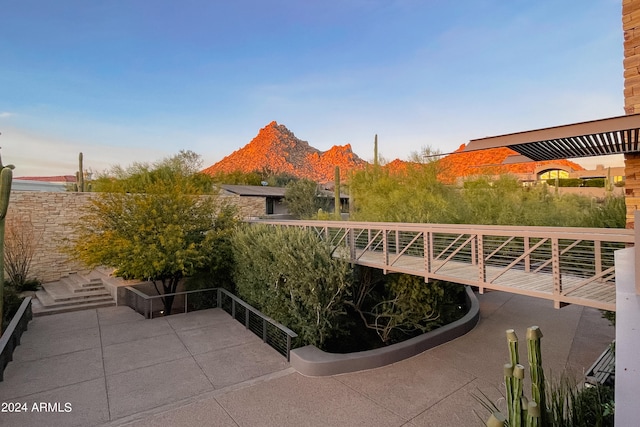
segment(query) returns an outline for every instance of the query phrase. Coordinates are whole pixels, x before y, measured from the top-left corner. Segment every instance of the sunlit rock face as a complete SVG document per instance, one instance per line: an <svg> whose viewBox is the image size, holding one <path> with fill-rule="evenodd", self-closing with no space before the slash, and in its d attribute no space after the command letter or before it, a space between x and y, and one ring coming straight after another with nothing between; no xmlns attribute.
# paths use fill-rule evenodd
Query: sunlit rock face
<svg viewBox="0 0 640 427"><path fill-rule="evenodd" d="M266 171L274 173L288 173L300 178L306 178L319 182L328 182L334 180L335 166L339 166L343 180L347 175L348 171L364 168L367 163L353 152L350 145L338 146L333 146L330 150L323 152L313 147L309 143L298 138L288 129L283 125L273 121L259 131L258 135L248 144L203 171L212 175L221 172L232 172L239 171L243 172Z"/></svg>

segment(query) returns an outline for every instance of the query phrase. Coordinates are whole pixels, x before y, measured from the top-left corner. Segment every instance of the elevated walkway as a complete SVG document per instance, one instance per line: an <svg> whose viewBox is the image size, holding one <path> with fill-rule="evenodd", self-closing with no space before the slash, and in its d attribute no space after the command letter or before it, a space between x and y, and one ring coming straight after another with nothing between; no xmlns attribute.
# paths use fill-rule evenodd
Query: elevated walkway
<svg viewBox="0 0 640 427"><path fill-rule="evenodd" d="M447 224L381 223L341 221L288 221L256 220L250 222L281 226L303 227L315 233L330 244L335 255L355 264L381 269L386 273L403 273L424 277L425 281L440 280L473 286L481 290L495 290L551 300L556 308L571 304L612 311L616 309L616 278L614 252L634 244L634 230L554 227L530 227Z"/></svg>

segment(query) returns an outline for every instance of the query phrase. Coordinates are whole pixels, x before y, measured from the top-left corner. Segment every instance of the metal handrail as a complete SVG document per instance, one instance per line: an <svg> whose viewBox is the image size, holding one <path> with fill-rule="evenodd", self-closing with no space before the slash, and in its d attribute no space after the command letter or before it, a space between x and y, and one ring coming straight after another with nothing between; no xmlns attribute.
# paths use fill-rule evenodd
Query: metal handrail
<svg viewBox="0 0 640 427"><path fill-rule="evenodd" d="M149 302L145 310L145 318L153 318L153 312L152 308L154 299L159 299L163 298L167 296L172 296L185 295L185 313L187 313L188 305L188 294L196 293L200 293L210 291L214 291L219 288L212 288L202 289L183 291L158 295L149 295L131 286L128 286L124 288Z"/></svg>
<svg viewBox="0 0 640 427"><path fill-rule="evenodd" d="M238 306L243 308L245 314L242 323L244 323L245 327L263 339L263 341L271 346L286 357L288 362L293 339L298 336L295 332L271 318L265 315L257 309L252 306L223 288L210 288L184 291L159 295L148 295L136 288L129 286L124 288L146 301L144 317L148 319L153 317L152 303L154 299L162 298L166 296L172 296L185 295L185 313L187 313L188 305L188 294L208 292L216 291L216 307L224 309L223 299L223 295L231 300L231 306L229 314L238 321L237 312ZM282 332L286 337L286 348L277 347L277 340L270 336L268 329L270 325ZM255 328L251 321L251 315L258 317L261 321L261 328Z"/></svg>
<svg viewBox="0 0 640 427"><path fill-rule="evenodd" d="M9 362L13 360L13 354L14 350L20 343L21 337L24 331L26 331L28 327L28 322L33 318L31 304L32 297L25 297L13 318L0 338L0 382L3 381L3 376L4 370Z"/></svg>
<svg viewBox="0 0 640 427"><path fill-rule="evenodd" d="M405 273L424 277L426 281L433 279L454 282L478 287L482 291L491 289L538 297L552 300L557 308L572 303L608 310L615 310L615 273L612 269L614 261L613 252L635 243L634 230L572 227L504 226L457 224L407 223L301 220L250 220L249 223L285 227L307 228L331 245L332 254L355 264L381 269L385 272ZM339 240L330 238L335 234L343 237Z"/></svg>

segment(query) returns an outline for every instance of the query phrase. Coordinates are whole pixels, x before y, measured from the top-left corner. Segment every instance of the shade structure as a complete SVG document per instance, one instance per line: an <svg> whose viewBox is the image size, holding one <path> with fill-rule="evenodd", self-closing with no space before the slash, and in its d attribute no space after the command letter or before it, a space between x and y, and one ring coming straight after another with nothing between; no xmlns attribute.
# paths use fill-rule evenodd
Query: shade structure
<svg viewBox="0 0 640 427"><path fill-rule="evenodd" d="M502 147L507 147L519 153L517 161L538 161L620 154L640 153L640 114L628 115L572 124L471 140L462 152L474 151Z"/></svg>

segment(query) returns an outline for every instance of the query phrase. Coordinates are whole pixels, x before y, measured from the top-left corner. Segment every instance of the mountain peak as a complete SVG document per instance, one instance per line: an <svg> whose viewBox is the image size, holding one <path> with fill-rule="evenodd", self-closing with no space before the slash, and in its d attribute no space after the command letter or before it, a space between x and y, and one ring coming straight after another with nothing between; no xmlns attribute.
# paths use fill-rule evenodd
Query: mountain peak
<svg viewBox="0 0 640 427"><path fill-rule="evenodd" d="M367 163L358 157L352 150L349 144L342 146L333 146L330 150L323 152L309 145L309 143L298 138L285 126L273 121L260 130L256 136L246 145L203 171L212 175L221 172L228 173L238 171L247 173L257 171L267 170L277 173L288 173L300 178L307 178L315 181L324 182L333 181L334 177L335 166L340 166L342 175L346 178L348 170L363 168Z"/></svg>

